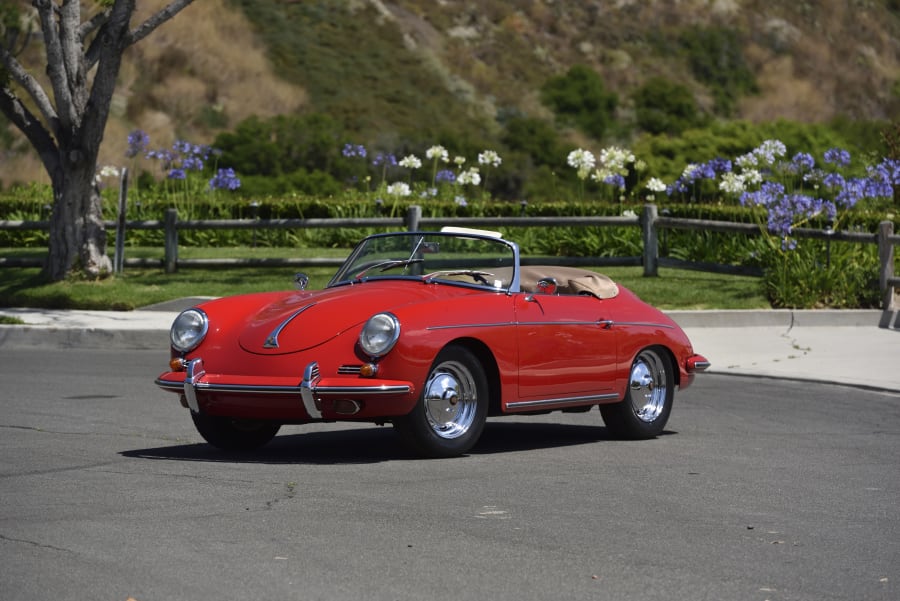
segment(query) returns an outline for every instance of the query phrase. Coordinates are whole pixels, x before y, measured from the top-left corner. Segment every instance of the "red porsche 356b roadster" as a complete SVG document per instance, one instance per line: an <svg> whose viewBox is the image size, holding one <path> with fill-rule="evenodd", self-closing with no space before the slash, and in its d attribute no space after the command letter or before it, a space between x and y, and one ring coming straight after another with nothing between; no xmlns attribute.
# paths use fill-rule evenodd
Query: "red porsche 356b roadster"
<svg viewBox="0 0 900 601"><path fill-rule="evenodd" d="M588 410L597 405L610 434L619 438L651 438L662 432L671 412L675 388L685 389L710 363L694 351L686 335L671 319L599 273L570 267L522 265L518 245L491 232L446 228L439 233L409 232L373 235L362 240L323 290L306 290L306 278L298 274L298 290L224 297L184 310L171 325L171 368L156 379L156 385L179 396L205 441L225 450L249 450L269 443L282 425L334 420L389 423L418 455L441 457L464 454L477 443L488 416Z"/></svg>

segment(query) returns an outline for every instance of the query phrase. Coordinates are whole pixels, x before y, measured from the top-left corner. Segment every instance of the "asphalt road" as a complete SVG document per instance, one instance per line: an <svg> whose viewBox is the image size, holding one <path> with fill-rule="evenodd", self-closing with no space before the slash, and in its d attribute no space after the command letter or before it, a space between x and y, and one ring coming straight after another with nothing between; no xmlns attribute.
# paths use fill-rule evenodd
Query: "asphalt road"
<svg viewBox="0 0 900 601"><path fill-rule="evenodd" d="M640 599L655 600L897 600L900 593L900 395L831 386L707 374L677 398L668 434L652 441L625 442L608 439L598 412L491 421L479 446L466 458L427 461L408 456L387 427L330 425L287 428L262 454L232 457L212 450L194 432L187 411L151 383L168 358L161 352L0 351L0 356L0 597L6 601L52 599L81 600L413 599L462 600Z"/></svg>

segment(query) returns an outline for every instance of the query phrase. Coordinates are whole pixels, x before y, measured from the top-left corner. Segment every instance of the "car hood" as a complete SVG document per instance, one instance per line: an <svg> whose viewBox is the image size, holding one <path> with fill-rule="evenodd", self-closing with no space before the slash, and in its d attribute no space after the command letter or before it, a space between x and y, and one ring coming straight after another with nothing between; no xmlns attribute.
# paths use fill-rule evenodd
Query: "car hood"
<svg viewBox="0 0 900 601"><path fill-rule="evenodd" d="M244 350L258 354L286 354L302 351L322 344L351 328L359 326L374 314L431 297L434 287L410 282L370 283L344 286L318 291L300 291L286 294L249 315L239 335L239 343Z"/></svg>

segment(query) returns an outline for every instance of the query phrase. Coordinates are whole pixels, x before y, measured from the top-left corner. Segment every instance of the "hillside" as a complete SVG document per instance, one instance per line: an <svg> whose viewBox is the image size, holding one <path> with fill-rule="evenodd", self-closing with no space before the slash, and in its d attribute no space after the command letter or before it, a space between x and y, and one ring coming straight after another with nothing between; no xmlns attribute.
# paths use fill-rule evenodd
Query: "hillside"
<svg viewBox="0 0 900 601"><path fill-rule="evenodd" d="M635 132L632 93L656 75L687 86L701 109L716 118L770 121L781 118L803 122L824 122L839 117L855 120L900 119L900 0L822 0L818 2L747 0L621 0L612 1L490 0L343 0L200 0L128 52L101 155L103 163L121 164L127 132L137 127L148 131L154 146L167 145L177 137L206 143L252 114L267 116L300 112L322 112L335 117L362 142L388 145L413 140L425 145L432 138L494 141L506 117L519 114L552 120L552 114L540 103L539 87L576 63L590 66L619 98L613 135L625 143ZM5 152L0 168L0 181L46 181L36 159L18 142ZM752 84L725 106L720 101L725 78L745 69ZM144 0L138 4L145 14L164 5L165 0ZM41 59L33 44L26 59L37 65ZM703 50L711 39L717 52Z"/></svg>

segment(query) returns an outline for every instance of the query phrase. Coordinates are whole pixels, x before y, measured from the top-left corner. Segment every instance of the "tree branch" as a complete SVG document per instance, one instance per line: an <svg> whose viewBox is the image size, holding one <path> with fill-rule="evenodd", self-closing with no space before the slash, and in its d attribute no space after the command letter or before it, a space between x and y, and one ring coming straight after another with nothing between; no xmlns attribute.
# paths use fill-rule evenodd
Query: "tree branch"
<svg viewBox="0 0 900 601"><path fill-rule="evenodd" d="M78 38L82 44L89 35L98 29L107 22L111 10L108 8L96 14L90 19L86 21L79 27L77 32Z"/></svg>
<svg viewBox="0 0 900 601"><path fill-rule="evenodd" d="M174 0L173 2L150 17L140 25L129 33L126 40L127 45L132 45L138 42L155 30L158 27L173 17L193 2L193 0Z"/></svg>
<svg viewBox="0 0 900 601"><path fill-rule="evenodd" d="M53 177L58 170L59 162L58 148L53 137L36 117L22 104L9 87L4 86L0 91L0 110L26 137L33 147L37 151L46 170Z"/></svg>
<svg viewBox="0 0 900 601"><path fill-rule="evenodd" d="M47 71L54 93L59 117L64 127L77 121L77 115L74 114L72 100L68 85L68 79L65 72L64 54L55 17L55 13L58 8L52 0L34 0L33 4L37 9L41 22L47 56Z"/></svg>
<svg viewBox="0 0 900 601"><path fill-rule="evenodd" d="M48 96L35 78L29 74L6 48L0 46L0 60L14 81L24 89L33 100L46 121L52 133L56 135L59 123L58 116ZM14 94L9 90L9 96L15 98Z"/></svg>

